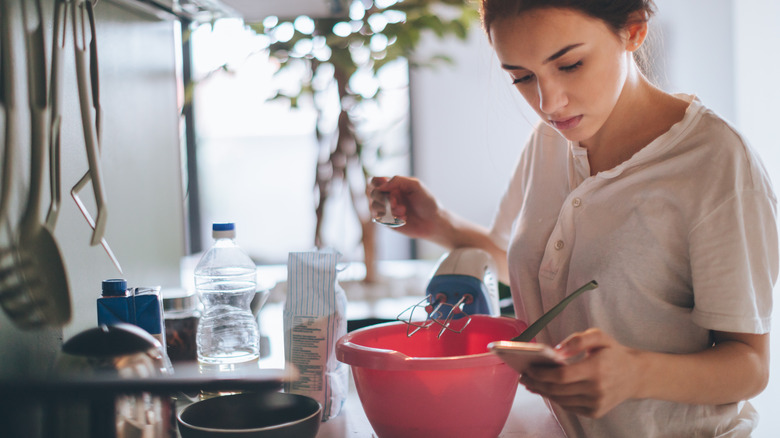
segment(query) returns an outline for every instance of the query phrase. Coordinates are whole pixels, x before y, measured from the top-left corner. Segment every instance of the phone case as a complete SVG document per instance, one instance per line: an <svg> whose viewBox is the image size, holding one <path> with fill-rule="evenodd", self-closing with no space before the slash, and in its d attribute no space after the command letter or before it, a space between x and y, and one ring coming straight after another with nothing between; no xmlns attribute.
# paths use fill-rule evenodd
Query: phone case
<svg viewBox="0 0 780 438"><path fill-rule="evenodd" d="M521 374L532 365L556 366L565 365L567 362L558 352L548 345L536 343L517 342L509 341L498 341L488 344L489 350L500 357L507 364Z"/></svg>

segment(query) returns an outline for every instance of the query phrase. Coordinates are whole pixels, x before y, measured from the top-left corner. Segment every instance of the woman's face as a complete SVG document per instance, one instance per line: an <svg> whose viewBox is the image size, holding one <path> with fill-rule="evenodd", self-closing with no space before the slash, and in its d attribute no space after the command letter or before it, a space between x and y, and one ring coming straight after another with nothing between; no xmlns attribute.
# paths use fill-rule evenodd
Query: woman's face
<svg viewBox="0 0 780 438"><path fill-rule="evenodd" d="M526 100L542 119L571 141L585 142L599 132L613 111L626 81L631 55L627 50L629 42L624 41L601 21L576 11L565 9L544 8L529 11L517 16L498 19L491 24L490 33L493 47L504 69L509 73L514 84Z"/></svg>

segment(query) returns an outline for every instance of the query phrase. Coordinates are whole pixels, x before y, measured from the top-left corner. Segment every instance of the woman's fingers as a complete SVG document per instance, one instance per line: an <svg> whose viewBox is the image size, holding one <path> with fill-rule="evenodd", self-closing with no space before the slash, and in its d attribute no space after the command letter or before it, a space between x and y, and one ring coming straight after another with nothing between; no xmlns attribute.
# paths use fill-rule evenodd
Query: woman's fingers
<svg viewBox="0 0 780 438"><path fill-rule="evenodd" d="M566 358L570 358L589 353L596 350L614 345L614 339L600 330L595 328L591 328L581 332L575 333L571 335L555 347Z"/></svg>
<svg viewBox="0 0 780 438"><path fill-rule="evenodd" d="M542 395L566 409L587 416L598 417L603 415L619 403L633 396L641 372L637 364L641 360L634 351L619 344L614 338L598 329L591 329L573 334L556 347L568 357L583 357L573 363L557 367L531 367L519 380L529 391Z"/></svg>

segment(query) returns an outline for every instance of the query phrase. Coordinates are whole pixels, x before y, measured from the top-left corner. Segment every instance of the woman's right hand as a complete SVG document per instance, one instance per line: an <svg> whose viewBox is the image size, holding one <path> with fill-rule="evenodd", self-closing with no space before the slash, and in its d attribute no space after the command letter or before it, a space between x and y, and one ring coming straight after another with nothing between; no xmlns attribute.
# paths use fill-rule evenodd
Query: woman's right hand
<svg viewBox="0 0 780 438"><path fill-rule="evenodd" d="M441 218L439 205L433 196L422 184L418 179L409 177L395 176L391 178L383 177L373 177L367 187L366 192L370 202L370 209L372 217L382 217L385 213L385 197L389 196L392 215L406 221L405 225L394 229L403 234L413 238L433 239Z"/></svg>
<svg viewBox="0 0 780 438"><path fill-rule="evenodd" d="M498 265L500 279L505 282L509 282L505 248L498 247L490 236L489 229L460 218L456 215L440 206L434 197L417 178L395 176L391 178L383 177L373 177L367 186L366 191L369 201L370 214L374 217L385 216L385 199L389 196L392 216L405 220L405 225L392 229L409 237L425 239L449 249L461 247L471 247L484 249L490 253Z"/></svg>

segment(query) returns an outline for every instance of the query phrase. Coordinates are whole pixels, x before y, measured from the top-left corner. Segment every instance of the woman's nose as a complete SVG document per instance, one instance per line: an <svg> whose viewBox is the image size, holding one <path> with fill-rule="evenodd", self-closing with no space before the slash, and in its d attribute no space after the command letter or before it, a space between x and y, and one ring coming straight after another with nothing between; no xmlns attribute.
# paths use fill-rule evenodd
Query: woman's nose
<svg viewBox="0 0 780 438"><path fill-rule="evenodd" d="M568 102L567 96L564 89L553 80L541 81L540 79L537 83L537 88L539 103L539 109L546 114L554 114L564 107Z"/></svg>

